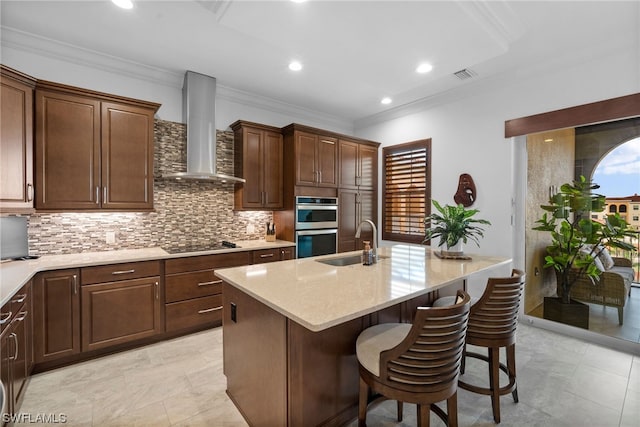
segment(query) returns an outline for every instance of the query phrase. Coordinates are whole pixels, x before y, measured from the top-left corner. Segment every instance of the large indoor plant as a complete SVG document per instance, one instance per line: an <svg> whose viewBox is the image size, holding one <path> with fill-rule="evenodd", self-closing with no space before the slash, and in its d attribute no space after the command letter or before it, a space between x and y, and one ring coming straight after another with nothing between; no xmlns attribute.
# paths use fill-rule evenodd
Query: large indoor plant
<svg viewBox="0 0 640 427"><path fill-rule="evenodd" d="M618 213L607 215L602 222L592 219L591 214L605 211L605 196L592 192L600 187L582 176L578 180L563 184L558 192L550 196L549 204L540 206L546 212L535 223L540 224L532 229L549 232L551 237L551 244L547 246L544 267L549 268L553 267L556 273L558 293L562 303L567 304L571 302L570 292L572 287L580 277L589 277L594 284L599 278L602 271L596 264L596 259L605 246L618 248L633 252L634 246L630 243L635 235Z"/></svg>
<svg viewBox="0 0 640 427"><path fill-rule="evenodd" d="M463 254L462 245L467 243L469 239L474 242L479 246L479 238L483 236L484 228L480 225L490 225L489 221L483 219L473 218L479 211L476 209L467 209L461 204L453 205L441 205L435 200L431 200L438 212L431 214L424 219L425 229L425 236L423 243L435 238L440 238L438 247L446 246L446 250L441 248L443 255L458 256Z"/></svg>

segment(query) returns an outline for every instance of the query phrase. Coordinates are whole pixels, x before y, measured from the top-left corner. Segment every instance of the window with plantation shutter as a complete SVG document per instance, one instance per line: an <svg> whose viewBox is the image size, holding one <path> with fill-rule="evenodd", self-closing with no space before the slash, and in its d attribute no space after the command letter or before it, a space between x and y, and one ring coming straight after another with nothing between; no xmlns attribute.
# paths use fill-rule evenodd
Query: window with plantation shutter
<svg viewBox="0 0 640 427"><path fill-rule="evenodd" d="M382 239L388 240L412 243L421 243L425 235L424 218L430 214L431 139L427 139L383 148L383 154L385 173L383 184Z"/></svg>

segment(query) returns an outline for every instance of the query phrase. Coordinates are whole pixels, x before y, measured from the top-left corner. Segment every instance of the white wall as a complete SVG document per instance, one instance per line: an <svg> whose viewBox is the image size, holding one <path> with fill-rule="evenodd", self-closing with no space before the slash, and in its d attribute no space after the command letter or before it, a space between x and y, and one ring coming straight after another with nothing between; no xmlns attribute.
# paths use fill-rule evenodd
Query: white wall
<svg viewBox="0 0 640 427"><path fill-rule="evenodd" d="M437 101L426 99L421 108L412 105L411 111L404 115L401 109L389 113L389 120L379 115L377 124L369 119L356 124L356 136L381 142L384 146L432 137L432 198L445 203L452 203L460 173L470 173L477 187L477 202L472 206L480 210L479 217L490 220L492 225L487 231L479 249L472 243L466 251L514 257L512 239L515 235L511 216L514 181L518 174L526 174L526 170L514 170L512 165L515 157L513 141L504 138L504 124L506 120L640 92L640 53L635 49L613 52L609 57L598 57L587 62L571 63L570 58L555 62L555 69L521 70L468 86L441 96ZM523 218L524 212L521 206L515 214Z"/></svg>

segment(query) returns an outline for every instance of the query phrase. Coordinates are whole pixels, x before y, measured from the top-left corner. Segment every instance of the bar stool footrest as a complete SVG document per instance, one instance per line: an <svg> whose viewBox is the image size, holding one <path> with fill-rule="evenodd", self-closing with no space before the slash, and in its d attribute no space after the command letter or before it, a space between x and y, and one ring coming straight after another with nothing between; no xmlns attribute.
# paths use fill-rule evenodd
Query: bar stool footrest
<svg viewBox="0 0 640 427"><path fill-rule="evenodd" d="M499 388L499 394L504 395L515 392L517 386L515 377L510 376L507 366L502 363L499 363L499 367L509 378L509 383L506 385ZM479 386L467 383L461 380L458 380L458 386L463 389L476 393L486 395L491 395L493 391L489 388ZM467 352L464 356L482 360L489 363L489 358L485 355L473 352ZM514 401L518 403L517 392L514 396Z"/></svg>

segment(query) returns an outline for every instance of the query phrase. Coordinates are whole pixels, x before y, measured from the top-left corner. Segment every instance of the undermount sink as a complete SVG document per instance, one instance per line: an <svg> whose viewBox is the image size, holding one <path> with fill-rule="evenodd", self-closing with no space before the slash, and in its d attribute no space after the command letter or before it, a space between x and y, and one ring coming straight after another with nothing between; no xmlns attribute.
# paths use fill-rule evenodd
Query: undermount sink
<svg viewBox="0 0 640 427"><path fill-rule="evenodd" d="M327 259L317 260L315 261L322 263L335 266L346 266L351 265L358 264L362 262L361 255L359 254L357 255L352 255L341 257ZM378 260L389 257L378 255Z"/></svg>

